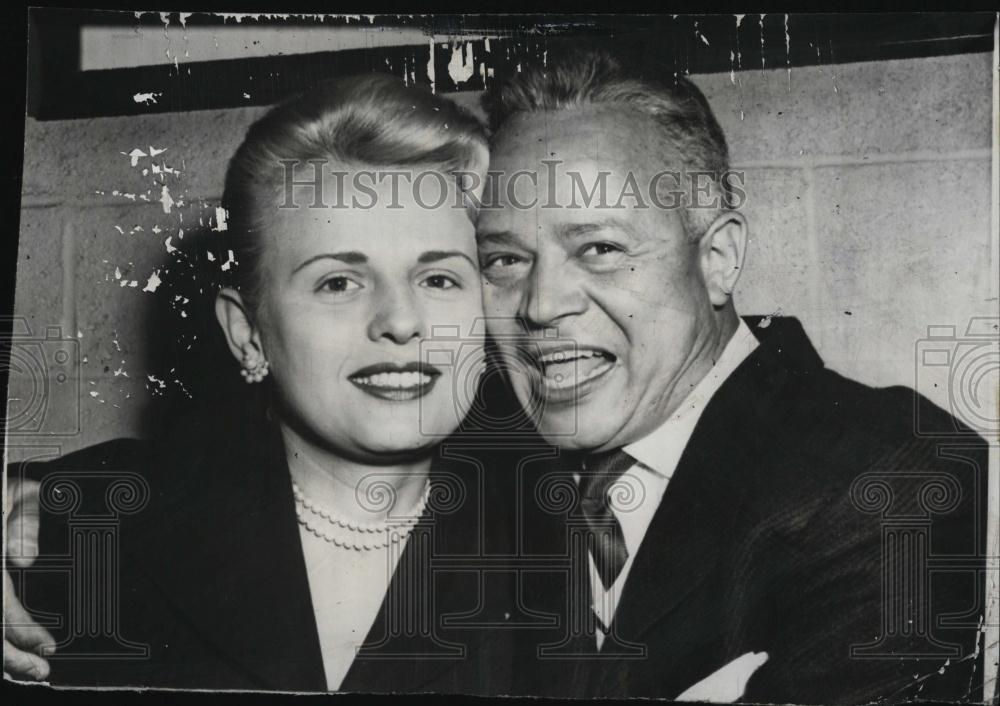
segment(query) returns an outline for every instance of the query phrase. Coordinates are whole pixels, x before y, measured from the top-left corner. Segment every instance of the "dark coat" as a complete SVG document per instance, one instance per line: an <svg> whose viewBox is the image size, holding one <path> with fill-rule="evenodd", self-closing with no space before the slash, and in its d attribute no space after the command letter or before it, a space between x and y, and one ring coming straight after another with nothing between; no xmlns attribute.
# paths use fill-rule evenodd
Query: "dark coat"
<svg viewBox="0 0 1000 706"><path fill-rule="evenodd" d="M558 497L553 480L568 470L552 457L518 461L510 470L521 477L521 535L527 539L524 562L536 559L550 568L525 573L517 592L521 613L535 616L536 629L519 633L515 692L547 695L674 697L744 653L767 651L770 660L750 679L744 700L775 703L855 703L912 697L958 700L982 692L982 656L975 651L983 616L987 456L985 443L950 416L907 388L872 389L826 369L796 320L773 319L767 327L750 322L762 345L725 381L704 410L637 553L604 648L597 655L593 634L572 634L589 618L589 582L572 595L570 574L585 564L571 561L574 524L571 504ZM915 434L915 412L924 428L940 429L941 437Z"/></svg>
<svg viewBox="0 0 1000 706"><path fill-rule="evenodd" d="M52 662L51 682L61 684L304 691L327 690L288 470L280 435L255 405L233 405L206 417L190 419L159 441L116 440L53 461L10 470L42 479L41 557L27 574L21 594L27 608L44 619L47 614L61 624L48 628L62 644ZM511 649L503 643L510 633L482 626L504 622L506 583L494 581L484 590L475 573L447 569L479 554L487 541L479 513L485 489L481 464L438 457L432 467L432 491L427 510L411 536L364 647L341 685L341 691L502 693L508 690ZM82 503L70 510L75 489ZM446 444L442 455L461 446Z"/></svg>

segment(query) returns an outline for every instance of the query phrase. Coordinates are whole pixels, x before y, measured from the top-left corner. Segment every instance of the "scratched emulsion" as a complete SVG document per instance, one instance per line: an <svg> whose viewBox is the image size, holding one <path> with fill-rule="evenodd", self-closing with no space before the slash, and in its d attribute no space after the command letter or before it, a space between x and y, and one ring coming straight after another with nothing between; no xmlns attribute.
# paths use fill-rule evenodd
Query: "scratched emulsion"
<svg viewBox="0 0 1000 706"><path fill-rule="evenodd" d="M151 270L143 271L131 260L119 261L103 259L106 268L102 284L115 287L121 297L158 297L179 321L174 327L178 331L181 347L189 351L197 338L181 324L191 316L191 293L196 286L200 296L214 292L214 282L196 282L199 275L199 248L188 247L184 238L188 234L188 243L200 233L223 232L226 228L226 213L220 206L187 195L184 183L184 158L180 155L173 155L168 145L144 144L117 152L116 162L121 165L123 181L134 185L136 172L147 186L144 191L113 188L94 190L95 195L111 200L143 205L143 210L137 213L147 224L119 223L112 226L116 237L130 240L141 239L139 246L162 249L162 256ZM191 396L188 386L177 373L177 363L169 362L164 370L143 369L138 377L146 380L146 389L154 396L164 395L172 386L185 396ZM123 355L115 360L112 380L136 377L136 367L146 367L145 360L130 361ZM220 273L227 271L237 263L232 251L227 249L220 253L219 261L209 244L205 252L208 262L215 263ZM119 402L102 393L97 379L87 379L90 399L97 403L119 406ZM151 226L147 223L154 207L159 215ZM121 252L133 249L135 244L122 242ZM124 388L117 388L127 400L132 395ZM122 353L116 336L113 342L116 352ZM89 360L84 360L84 372L88 369ZM144 258L148 263L158 258Z"/></svg>

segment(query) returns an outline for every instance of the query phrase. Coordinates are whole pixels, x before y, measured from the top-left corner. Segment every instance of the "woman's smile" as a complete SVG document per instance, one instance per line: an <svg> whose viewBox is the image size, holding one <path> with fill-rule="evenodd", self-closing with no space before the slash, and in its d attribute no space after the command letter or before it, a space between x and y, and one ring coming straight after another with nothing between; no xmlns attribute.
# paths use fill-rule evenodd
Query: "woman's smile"
<svg viewBox="0 0 1000 706"><path fill-rule="evenodd" d="M363 392L379 399L395 402L403 402L415 400L430 393L442 372L435 366L417 361L413 361L404 364L385 362L367 366L360 369L348 377L349 381Z"/></svg>

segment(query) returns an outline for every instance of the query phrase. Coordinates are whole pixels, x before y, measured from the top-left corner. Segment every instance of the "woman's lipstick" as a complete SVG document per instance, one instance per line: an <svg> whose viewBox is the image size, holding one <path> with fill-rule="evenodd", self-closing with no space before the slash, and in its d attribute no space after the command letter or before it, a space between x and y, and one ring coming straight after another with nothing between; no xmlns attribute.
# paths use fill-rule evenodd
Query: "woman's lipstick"
<svg viewBox="0 0 1000 706"><path fill-rule="evenodd" d="M432 365L420 362L409 362L404 364L394 363L380 363L364 367L356 371L348 377L349 381L362 391L379 399L397 402L414 400L426 395L432 390L441 371Z"/></svg>

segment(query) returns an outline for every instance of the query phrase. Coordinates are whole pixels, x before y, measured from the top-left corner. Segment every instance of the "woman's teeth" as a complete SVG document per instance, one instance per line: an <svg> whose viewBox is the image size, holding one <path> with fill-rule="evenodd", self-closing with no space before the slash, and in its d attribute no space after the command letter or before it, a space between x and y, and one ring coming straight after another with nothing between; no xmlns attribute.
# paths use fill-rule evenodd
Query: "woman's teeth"
<svg viewBox="0 0 1000 706"><path fill-rule="evenodd" d="M352 378L356 383L373 387L400 389L412 388L428 384L432 379L430 375L418 372L393 372L391 373L381 373L369 376L356 377Z"/></svg>

